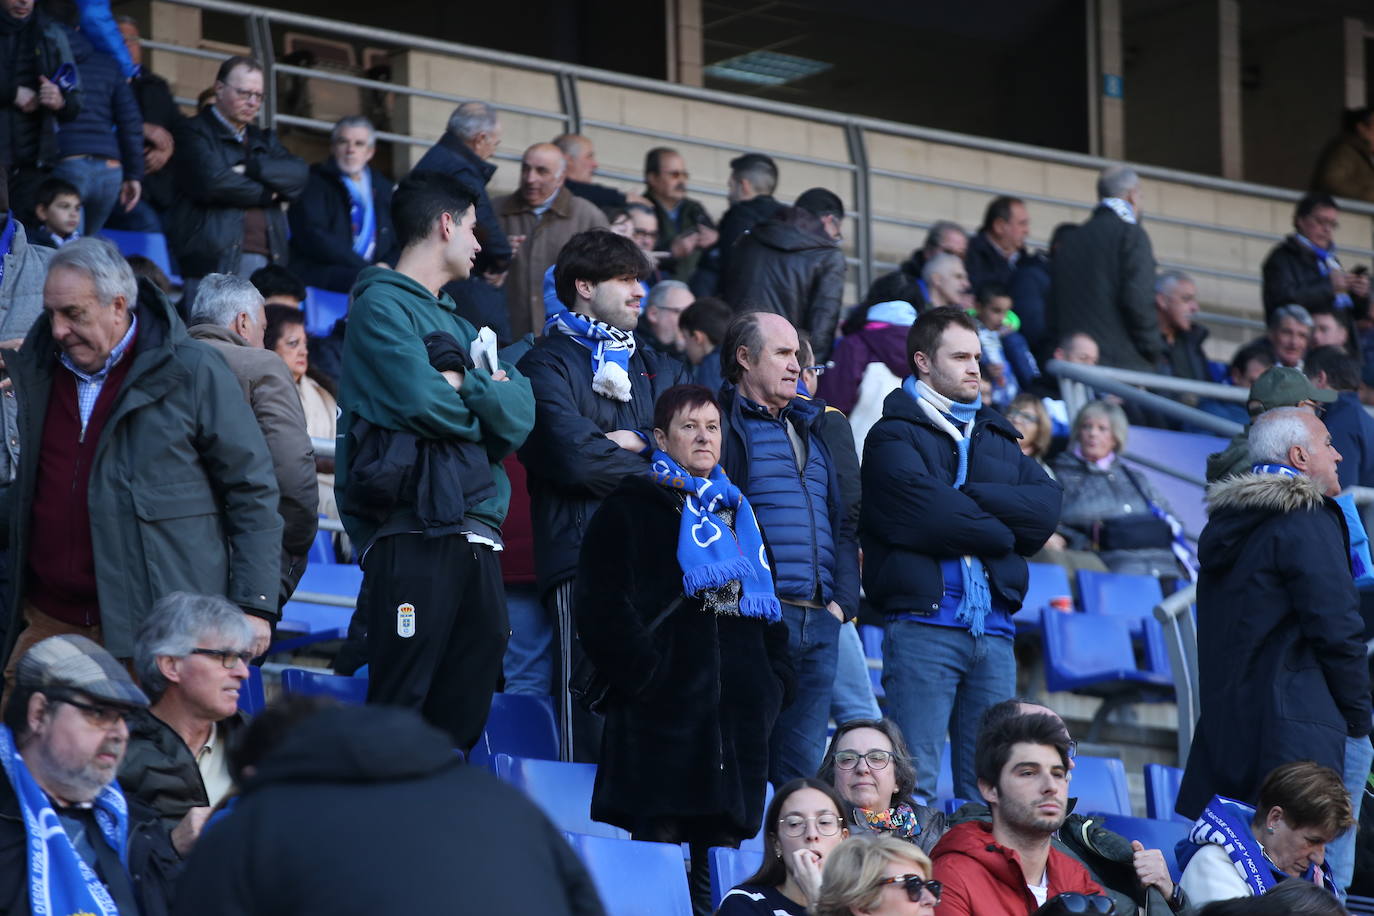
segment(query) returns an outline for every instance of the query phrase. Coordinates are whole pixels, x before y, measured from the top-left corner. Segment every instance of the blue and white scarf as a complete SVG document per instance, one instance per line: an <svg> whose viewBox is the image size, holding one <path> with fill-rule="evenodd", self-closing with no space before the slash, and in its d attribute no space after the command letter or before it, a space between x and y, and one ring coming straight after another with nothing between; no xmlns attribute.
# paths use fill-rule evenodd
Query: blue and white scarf
<svg viewBox="0 0 1374 916"><path fill-rule="evenodd" d="M10 728L0 725L0 762L16 794L25 826L28 857L28 882L31 910L34 916L67 916L71 914L92 914L96 916L119 916L116 904L96 874L77 853L47 795L35 780L16 748ZM93 801L94 815L105 842L117 852L121 863L127 871L128 814L126 801L116 783L110 783Z"/></svg>
<svg viewBox="0 0 1374 916"><path fill-rule="evenodd" d="M1349 557L1353 579L1358 587L1374 584L1374 559L1371 559L1370 540L1352 494L1342 493L1332 499L1340 507L1345 519L1349 537ZM1252 472L1258 474L1273 474L1288 477L1301 477L1301 472L1287 465L1275 463L1257 463L1252 466Z"/></svg>
<svg viewBox="0 0 1374 916"><path fill-rule="evenodd" d="M619 329L600 321L569 310L549 316L544 329L545 334L560 333L571 337L590 351L594 392L610 399L628 403L631 399L631 386L628 372L629 362L635 351L635 340L632 332Z"/></svg>
<svg viewBox="0 0 1374 916"><path fill-rule="evenodd" d="M354 253L365 260L371 261L375 248L376 224L375 202L372 195L370 175L365 168L359 181L347 175L340 175L350 198L350 224L352 236L352 245Z"/></svg>
<svg viewBox="0 0 1374 916"><path fill-rule="evenodd" d="M916 401L928 418L953 439L957 447L958 465L953 485L957 490L965 484L968 472L970 436L978 412L982 407L981 394L972 403L961 403L941 395L923 381L909 375L903 382L902 389ZM955 618L958 623L968 626L971 635L980 637L985 631L985 620L991 609L991 596L986 570L980 558L972 554L960 558L963 591ZM964 428L955 427L950 418Z"/></svg>
<svg viewBox="0 0 1374 916"><path fill-rule="evenodd" d="M1124 199L1112 197L1102 199L1100 203L1108 208L1126 223L1134 225L1139 221L1134 207Z"/></svg>
<svg viewBox="0 0 1374 916"><path fill-rule="evenodd" d="M1294 237L1302 244L1315 254L1317 269L1323 277L1327 277L1332 269L1341 269L1341 265L1335 255L1334 247L1329 250L1320 247L1300 233L1295 233ZM1334 294L1333 304L1339 308L1351 308L1353 303L1348 293Z"/></svg>
<svg viewBox="0 0 1374 916"><path fill-rule="evenodd" d="M1256 809L1237 801L1223 796L1215 796L1191 828L1188 837L1178 842L1176 852L1179 868L1184 869L1193 855L1206 845L1216 845L1227 853L1238 873L1253 895L1259 896L1271 890L1288 877L1273 864L1250 830ZM1310 866L1301 879L1323 886L1334 895L1335 887L1329 867L1324 861L1321 866Z"/></svg>
<svg viewBox="0 0 1374 916"><path fill-rule="evenodd" d="M775 593L763 539L752 508L741 490L730 482L718 463L707 480L693 476L665 452L655 450L647 473L658 485L686 493L678 541L677 558L683 571L683 590L693 597L705 589L722 587L737 578L743 587L738 609L741 615L776 622L782 620L781 607ZM735 509L734 532L714 513L725 504Z"/></svg>

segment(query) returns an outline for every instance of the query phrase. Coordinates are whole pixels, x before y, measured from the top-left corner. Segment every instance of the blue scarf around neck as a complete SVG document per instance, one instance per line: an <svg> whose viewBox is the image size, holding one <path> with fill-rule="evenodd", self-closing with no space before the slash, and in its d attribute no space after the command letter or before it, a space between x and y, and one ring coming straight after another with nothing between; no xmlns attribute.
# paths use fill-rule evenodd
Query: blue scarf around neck
<svg viewBox="0 0 1374 916"><path fill-rule="evenodd" d="M371 194L370 175L364 170L361 180L356 181L347 175L340 174L350 199L350 225L352 236L352 246L354 253L365 260L371 260L375 249L376 223L375 202Z"/></svg>
<svg viewBox="0 0 1374 916"><path fill-rule="evenodd" d="M593 391L602 396L623 402L631 401L631 386L628 372L629 362L635 351L636 345L633 333L619 329L600 321L569 310L549 315L543 332L547 335L559 333L570 337L589 350L593 376Z"/></svg>
<svg viewBox="0 0 1374 916"><path fill-rule="evenodd" d="M1190 830L1188 836L1177 843L1176 852L1179 868L1184 870L1194 854L1207 845L1216 845L1227 853L1238 873L1254 896L1263 895L1289 877L1277 869L1251 831L1251 823L1255 814L1254 808L1224 796L1214 796ZM1301 879L1314 883L1320 869L1321 886L1335 894L1335 887L1328 864L1324 862L1320 867L1310 866Z"/></svg>

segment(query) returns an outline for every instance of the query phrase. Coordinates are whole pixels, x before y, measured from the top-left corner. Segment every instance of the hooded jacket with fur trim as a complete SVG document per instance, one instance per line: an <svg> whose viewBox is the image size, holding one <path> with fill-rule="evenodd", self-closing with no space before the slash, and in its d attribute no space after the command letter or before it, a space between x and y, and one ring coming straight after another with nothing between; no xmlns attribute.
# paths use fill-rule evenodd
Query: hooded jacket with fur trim
<svg viewBox="0 0 1374 916"><path fill-rule="evenodd" d="M1371 703L1359 605L1349 566L1348 535L1341 509L1308 477L1250 473L1224 479L1208 488L1210 519L1200 538L1197 613L1201 717L1177 803L1178 812L1194 818L1215 794L1254 804L1261 781L1276 765L1305 758L1342 772L1346 738L1370 733Z"/></svg>

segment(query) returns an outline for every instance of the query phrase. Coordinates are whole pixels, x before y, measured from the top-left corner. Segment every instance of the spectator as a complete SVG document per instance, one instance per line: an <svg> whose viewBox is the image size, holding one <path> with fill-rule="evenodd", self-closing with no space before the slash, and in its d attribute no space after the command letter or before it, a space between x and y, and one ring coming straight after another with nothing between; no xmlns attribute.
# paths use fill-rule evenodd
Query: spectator
<svg viewBox="0 0 1374 916"><path fill-rule="evenodd" d="M264 96L263 66L251 58L235 56L223 61L216 78L214 103L178 125L176 136L177 199L167 219L168 238L186 281L185 302L193 302L195 282L210 272L222 272L247 277L267 263L282 263L287 257L288 226L283 206L299 198L308 178L308 165L285 149L273 131L259 128L255 121Z"/></svg>
<svg viewBox="0 0 1374 916"><path fill-rule="evenodd" d="M1213 796L1190 832L1188 842L1179 844L1180 881L1189 897L1200 906L1219 900L1264 895L1295 877L1293 884L1304 883L1322 888L1335 900L1338 889L1326 851L1335 838L1348 831L1357 823L1349 796L1338 772L1306 760L1280 765L1267 775L1259 790L1254 807L1221 795Z"/></svg>
<svg viewBox="0 0 1374 916"><path fill-rule="evenodd" d="M1374 419L1365 410L1359 396L1360 364L1335 346L1322 346L1310 352L1304 366L1304 374L1316 389L1336 391L1336 400L1325 409L1322 419L1331 436L1333 447L1343 456L1337 470L1342 491L1352 486L1374 486Z"/></svg>
<svg viewBox="0 0 1374 916"><path fill-rule="evenodd" d="M722 463L730 479L750 498L770 547L778 594L789 631L789 654L797 674L796 698L780 715L770 743L770 779L775 785L814 771L822 758L833 685L840 624L857 615L859 595L857 545L838 477L838 465L824 436L825 412L820 403L798 396L797 381L800 375L797 333L784 317L764 312L748 312L738 316L728 328L722 346L725 383L720 394L726 429Z"/></svg>
<svg viewBox="0 0 1374 916"><path fill-rule="evenodd" d="M1212 483L1229 476L1246 473L1254 463L1249 444L1250 420L1267 411L1282 407L1301 407L1315 414L1324 408L1319 405L1334 403L1336 392L1317 388L1299 370L1275 366L1265 371L1252 383L1245 407L1247 411L1246 428L1232 438L1224 451L1209 455L1207 465L1207 482Z"/></svg>
<svg viewBox="0 0 1374 916"><path fill-rule="evenodd" d="M1025 242L1030 230L1030 220L1024 200L1004 195L996 197L988 204L980 230L969 243L965 261L970 282L976 293L985 284L994 283L1004 288L1008 287L1017 264L1026 255Z"/></svg>
<svg viewBox="0 0 1374 916"><path fill-rule="evenodd" d="M0 85L12 88L13 94L0 99L0 163L8 168L8 199L11 210L23 221L32 222L35 192L57 157L57 125L71 123L81 112L81 91L75 75L75 61L66 29L37 9L33 0L2 0L0 10ZM63 75L62 86L49 77Z"/></svg>
<svg viewBox="0 0 1374 916"><path fill-rule="evenodd" d="M906 340L909 328L916 320L916 308L904 299L857 307L844 327L844 335L835 348L831 365L821 379L819 395L828 405L848 414L854 440L862 446L868 432L881 416L883 401L910 371Z"/></svg>
<svg viewBox="0 0 1374 916"><path fill-rule="evenodd" d="M291 234L292 269L306 285L339 292L349 292L362 269L376 262L389 267L398 255L391 217L392 182L370 165L375 153L376 133L371 121L361 116L348 116L337 122L331 133L331 157L312 166L301 200L288 211Z"/></svg>
<svg viewBox="0 0 1374 916"><path fill-rule="evenodd" d="M939 220L931 225L922 248L918 249L894 271L875 280L868 291L864 304L871 305L894 300L905 301L915 305L929 300L929 291L923 278L925 263L939 253L951 254L962 262L967 252L968 237L958 224L948 220Z"/></svg>
<svg viewBox="0 0 1374 916"><path fill-rule="evenodd" d="M57 135L57 160L51 175L67 181L77 188L82 202L80 233L92 236L99 232L116 209L126 213L134 208L141 197L144 168L142 118L133 94L119 65L109 54L95 50L83 34L69 34L81 89L81 105L79 115L63 124Z"/></svg>
<svg viewBox="0 0 1374 916"><path fill-rule="evenodd" d="M712 391L718 391L723 383L720 348L725 332L734 315L733 310L725 301L714 297L694 300L678 317L678 324L683 340L683 351L695 382Z"/></svg>
<svg viewBox="0 0 1374 916"><path fill-rule="evenodd" d="M1347 916L1348 912L1337 897L1322 887L1302 881L1281 881L1274 889L1260 897L1245 897L1218 901L1208 904L1199 911L1200 916Z"/></svg>
<svg viewBox="0 0 1374 916"><path fill-rule="evenodd" d="M719 239L715 248L716 256L715 270L720 277L728 276L735 245L740 239L759 224L779 216L786 207L773 196L778 182L778 169L772 157L757 153L746 153L730 161L731 174L727 182L727 194L730 205L720 221Z"/></svg>
<svg viewBox="0 0 1374 916"><path fill-rule="evenodd" d="M1053 322L1050 312L1051 290L1051 267L1053 256L1069 233L1078 228L1076 224L1060 223L1052 232L1048 248L1020 258L1012 274L1008 289L1013 299L1013 306L1020 321L1020 331L1036 355L1046 351L1051 343Z"/></svg>
<svg viewBox="0 0 1374 916"><path fill-rule="evenodd" d="M226 916L248 912L265 916L358 916L381 913L439 913L459 908L492 916L601 916L604 912L588 874L561 834L521 792L494 779L481 768L465 766L453 752L452 736L421 721L413 711L378 706L323 708L295 726L259 762L232 815L204 835L187 863L181 885L196 891L178 895L175 916ZM406 233L398 218L398 236Z"/></svg>
<svg viewBox="0 0 1374 916"><path fill-rule="evenodd" d="M547 609L549 623L543 631L513 635L515 640L543 643L554 626L560 639L562 684L555 688L566 749L572 748L572 710L566 687L574 643L571 616L577 561L586 524L602 501L625 477L642 475L648 467L645 451L653 419L653 405L665 390L687 380L682 364L636 345L633 336L644 291L638 278L651 268L646 257L634 244L607 231L591 230L575 235L561 251L554 272L558 298L567 308L518 364L529 378L536 402L535 425L519 455L527 471L533 522L537 586ZM579 727L579 756L593 760L599 744Z"/></svg>
<svg viewBox="0 0 1374 916"><path fill-rule="evenodd" d="M889 713L905 733L916 761L919 794L932 799L946 733L950 734L956 793L965 798L975 797L974 743L984 709L1015 690L1012 612L1019 609L1026 587L1025 557L1037 552L1052 533L1059 516L1061 489L1018 448L1016 428L978 399L979 344L974 320L956 309L931 309L913 324L907 341L913 373L884 402L883 417L868 435L863 468L863 533L865 589L868 599L887 620L884 679ZM936 527L919 520L942 519Z"/></svg>
<svg viewBox="0 0 1374 916"><path fill-rule="evenodd" d="M839 724L818 770L818 778L833 785L845 803L844 811L848 822L856 834L871 832L890 834L917 846L928 854L947 830L945 816L935 808L919 803L913 796L917 779L916 765L895 722L888 719L857 719Z"/></svg>
<svg viewBox="0 0 1374 916"><path fill-rule="evenodd" d="M593 179L599 166L592 141L582 134L562 134L551 142L564 154L567 164L565 186L570 193L589 202L600 209L623 208L627 205L627 195L611 186L593 183Z"/></svg>
<svg viewBox="0 0 1374 916"><path fill-rule="evenodd" d="M628 829L636 840L690 844L690 885L699 911L710 909L709 847L735 847L758 831L767 779L768 736L793 684L787 630L763 553L765 544L749 502L720 468L721 421L712 391L684 384L667 390L656 402L653 433L656 446L647 474L627 477L607 497L588 524L579 559L574 607L575 627L587 655L612 686L592 805L592 817Z"/></svg>
<svg viewBox="0 0 1374 916"><path fill-rule="evenodd" d="M583 230L607 226L605 215L590 202L575 195L564 187L566 160L557 146L540 142L528 148L522 159L518 192L495 199L493 206L505 232L515 250L506 284L511 340L518 340L532 333L537 336L545 326L545 308L543 294L543 277L569 239Z"/></svg>
<svg viewBox="0 0 1374 916"><path fill-rule="evenodd" d="M529 382L506 362L493 371L467 354L477 330L458 316L441 286L468 276L477 252L474 192L450 174L415 171L397 186L392 216L401 253L395 268L367 268L354 287L341 390L336 480L343 526L360 553L369 553L356 616L367 624L368 702L412 707L450 735L452 746L468 751L479 739L500 674L508 629L498 556L511 488L500 461L522 443L534 418ZM386 447L377 437L404 444L411 437L428 441L412 460L418 472L403 485L383 476ZM456 353L450 365L435 358L437 335Z"/></svg>
<svg viewBox="0 0 1374 916"><path fill-rule="evenodd" d="M1357 363L1361 362L1360 347L1353 315L1347 310L1338 310L1326 307L1319 307L1309 311L1313 322L1309 347L1313 349L1326 346L1333 346L1355 359Z"/></svg>
<svg viewBox="0 0 1374 916"><path fill-rule="evenodd" d="M1178 812L1196 818L1215 794L1245 802L1253 801L1266 774L1281 763L1306 759L1348 775L1347 787L1362 788L1372 760L1370 690L1358 597L1350 574L1348 542L1341 510L1330 498L1340 491L1336 468L1341 459L1322 423L1307 410L1284 408L1260 415L1249 430L1254 469L1208 488L1209 520L1199 540L1198 631L1200 718L1177 801ZM1350 883L1354 854L1347 848L1342 864L1332 868L1340 888Z"/></svg>
<svg viewBox="0 0 1374 916"><path fill-rule="evenodd" d="M612 207L604 209L605 214L608 220L608 227L613 233L632 240L634 239L634 222L627 207Z"/></svg>
<svg viewBox="0 0 1374 916"><path fill-rule="evenodd" d="M79 636L64 635L43 640L23 655L0 728L0 812L0 872L10 877L0 886L0 907L12 914L35 912L72 913L84 912L165 913L180 859L153 811L125 796L114 779L128 741L127 717L148 704L147 698L131 680L125 668L99 646Z"/></svg>
<svg viewBox="0 0 1374 916"><path fill-rule="evenodd" d="M644 308L636 329L638 344L678 359L683 359L684 334L680 327L680 316L693 302L695 298L687 284L672 280L663 280L653 286L644 301Z"/></svg>
<svg viewBox="0 0 1374 916"><path fill-rule="evenodd" d="M1088 220L1061 241L1052 261L1051 313L1055 316L1059 336L1078 331L1090 332L1101 348L1101 362L1105 365L1151 372L1165 349L1153 302L1153 289L1156 267L1149 236L1139 224L1141 192L1139 175L1131 169L1117 164L1101 171L1096 187L1100 202Z"/></svg>
<svg viewBox="0 0 1374 916"><path fill-rule="evenodd" d="M1023 379L1028 382L1039 376L1038 368L1024 338L1008 324L1007 317L1011 310L1012 300L1005 287L993 281L981 285L976 294L976 319L983 360L990 370L984 377L993 387L991 405L1002 412L1019 393Z"/></svg>
<svg viewBox="0 0 1374 916"><path fill-rule="evenodd" d="M1052 421L1055 439L1068 438L1070 419L1067 406L1063 398L1060 381L1052 372L1046 372L1039 376L1029 388L1040 397ZM1086 332L1074 332L1065 336L1051 354L1051 359L1086 366L1098 366L1100 350L1096 340Z"/></svg>
<svg viewBox="0 0 1374 916"><path fill-rule="evenodd" d="M838 319L846 274L845 258L839 246L844 207L835 193L815 187L801 194L795 207L756 225L735 244L721 288L723 298L739 311L756 310L778 314L810 335L819 362L828 361Z"/></svg>
<svg viewBox="0 0 1374 916"><path fill-rule="evenodd" d="M36 226L33 231L33 244L55 249L82 236L80 228L82 218L82 200L79 190L68 181L57 177L49 177L40 184L35 199Z"/></svg>
<svg viewBox="0 0 1374 916"><path fill-rule="evenodd" d="M1249 343L1237 350L1228 367L1227 384L1249 390L1267 370L1273 367L1273 359L1270 351L1263 341ZM1198 407L1203 411L1245 426L1249 424L1250 414L1244 403L1207 398L1200 401Z"/></svg>
<svg viewBox="0 0 1374 916"><path fill-rule="evenodd" d="M1342 134L1328 143L1318 158L1311 186L1313 191L1328 195L1374 203L1374 108L1366 107L1346 109L1342 115Z"/></svg>
<svg viewBox="0 0 1374 916"><path fill-rule="evenodd" d="M132 717L128 749L118 771L122 791L156 810L169 831L186 821L184 831L196 838L211 808L218 805L233 791L234 779L229 766L228 748L240 740L248 718L238 711L238 698L250 671L252 634L238 609L221 598L177 592L157 601L139 631L134 664L140 683L151 699L151 706Z"/></svg>
<svg viewBox="0 0 1374 916"><path fill-rule="evenodd" d="M779 787L765 814L763 824L764 858L757 872L727 892L715 916L808 916L819 895L823 868L828 857L849 835L843 811L844 804L831 786L814 778L799 777Z"/></svg>
<svg viewBox="0 0 1374 916"><path fill-rule="evenodd" d="M43 284L52 250L28 240L23 224L9 207L5 165L0 162L0 264L5 265L0 277L0 349L10 349L17 346L42 311ZM0 430L3 434L5 447L0 449L0 493L14 478L18 455L18 419L14 398L0 397ZM0 623L4 622L6 605L0 604ZM0 582L6 574L0 560ZM4 628L0 627L0 639Z"/></svg>
<svg viewBox="0 0 1374 916"><path fill-rule="evenodd" d="M1267 320L1283 307L1293 303L1306 308L1330 306L1340 309L1354 309L1356 316L1365 317L1369 308L1370 280L1367 272L1346 271L1336 256L1334 233L1339 225L1339 208L1331 196L1311 191L1300 200L1295 210L1294 231L1273 249L1263 263L1263 301Z"/></svg>
<svg viewBox="0 0 1374 916"><path fill-rule="evenodd" d="M117 659L133 658L138 627L157 598L176 590L224 596L244 610L254 631L253 654L265 652L276 618L282 529L270 453L232 372L208 346L191 341L165 299L148 282L140 286L114 246L101 239L82 239L53 255L44 289L44 309L19 351L5 354L21 418L18 439L30 445L20 453L17 478L8 493L11 582L23 583L11 605L7 676L27 648L49 635L75 633L97 640Z"/></svg>
<svg viewBox="0 0 1374 916"><path fill-rule="evenodd" d="M832 856L824 875L814 912L815 916L852 916L858 912L878 916L933 916L941 897L942 887L939 882L930 880L931 864L925 853L888 837L857 838L842 843Z"/></svg>
<svg viewBox="0 0 1374 916"><path fill-rule="evenodd" d="M1161 273L1155 283L1155 295L1154 300L1159 327L1164 340L1164 347L1159 364L1160 372L1179 378L1210 382L1212 378L1203 344L1209 333L1208 329L1194 321L1198 308L1196 284L1188 275L1180 271L1171 270Z"/></svg>
<svg viewBox="0 0 1374 916"><path fill-rule="evenodd" d="M686 196L689 175L683 158L677 151L664 147L657 147L647 152L644 166L646 185L645 196L653 208L657 222L656 250L666 252L659 265L667 276L685 282L689 281L704 253L717 243L718 234L710 217L702 204Z"/></svg>
<svg viewBox="0 0 1374 916"><path fill-rule="evenodd" d="M964 262L952 255L938 254L926 260L922 273L922 280L928 294L924 303L917 306L924 312L927 308L952 307L963 308L972 306L972 287L969 282Z"/></svg>
<svg viewBox="0 0 1374 916"><path fill-rule="evenodd" d="M1083 865L1051 845L1053 836L1067 816L1069 759L1062 723L1047 715L1021 715L1006 720L979 735L977 753L978 789L991 810L991 823L968 821L952 827L933 851L934 875L943 886L940 914L1012 914L1028 916L1052 897L1065 892L1099 895L1103 892Z"/></svg>
<svg viewBox="0 0 1374 916"><path fill-rule="evenodd" d="M1053 479L1058 479L1046 460L1053 436L1053 423L1042 401L1033 394L1023 392L1011 401L1005 413L1006 417L1021 435L1019 446L1023 455L1031 458ZM1062 535L1051 535L1052 542L1057 536L1062 544Z"/></svg>
<svg viewBox="0 0 1374 916"><path fill-rule="evenodd" d="M288 601L301 577L318 527L318 486L314 473L314 451L308 435L302 405L283 363L264 349L265 317L262 297L248 280L224 274L211 274L203 278L191 309L190 337L210 345L220 354L236 377L269 450L279 494L277 510L283 522L279 605Z"/></svg>
<svg viewBox="0 0 1374 916"><path fill-rule="evenodd" d="M144 67L141 40L137 21L131 16L121 15L115 18L127 52L136 71L128 83L142 118L142 149L144 173L140 198L133 210L124 212L116 208L107 224L110 228L135 231L162 232L163 217L171 208L176 197L171 159L175 151L174 133L182 116L166 80Z"/></svg>
<svg viewBox="0 0 1374 916"><path fill-rule="evenodd" d="M1268 315L1266 336L1258 341L1266 345L1276 365L1300 370L1312 337L1314 322L1309 312L1301 305L1291 304L1278 307Z"/></svg>

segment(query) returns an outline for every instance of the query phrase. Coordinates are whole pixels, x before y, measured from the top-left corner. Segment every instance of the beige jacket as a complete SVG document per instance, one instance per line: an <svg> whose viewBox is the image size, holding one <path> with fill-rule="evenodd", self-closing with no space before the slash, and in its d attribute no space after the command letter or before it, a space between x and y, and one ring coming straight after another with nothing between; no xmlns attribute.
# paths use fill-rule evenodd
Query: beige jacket
<svg viewBox="0 0 1374 916"><path fill-rule="evenodd" d="M589 202L574 195L565 187L559 190L548 210L540 218L518 193L498 197L492 204L507 236L526 236L511 263L505 285L507 307L509 312L512 340L518 340L531 331L538 335L546 321L543 300L543 275L555 262L561 249L572 236L587 229L608 226L608 222L601 210Z"/></svg>

